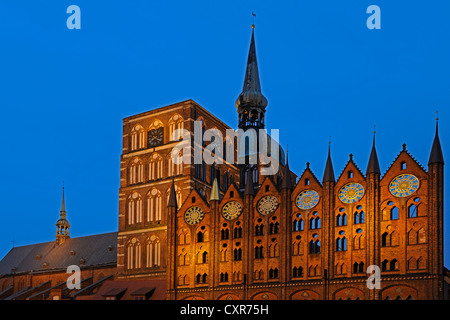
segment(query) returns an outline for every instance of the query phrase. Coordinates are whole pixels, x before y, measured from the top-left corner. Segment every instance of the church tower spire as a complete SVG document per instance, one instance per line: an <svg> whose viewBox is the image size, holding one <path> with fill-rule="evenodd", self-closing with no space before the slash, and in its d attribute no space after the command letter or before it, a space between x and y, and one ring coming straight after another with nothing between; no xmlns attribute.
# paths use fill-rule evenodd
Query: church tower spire
<svg viewBox="0 0 450 320"><path fill-rule="evenodd" d="M284 169L284 173L282 182L281 187L281 189L292 189L293 186L292 181L289 165L288 156L288 151L286 154L286 165Z"/></svg>
<svg viewBox="0 0 450 320"><path fill-rule="evenodd" d="M335 182L335 178L333 166L331 158L331 142L329 142L328 155L325 170L323 179L323 183L328 182Z"/></svg>
<svg viewBox="0 0 450 320"><path fill-rule="evenodd" d="M366 174L375 173L376 173L380 174L381 172L378 159L377 153L375 145L375 132L374 130L373 140L373 144L372 149L369 160L367 169Z"/></svg>
<svg viewBox="0 0 450 320"><path fill-rule="evenodd" d="M440 164L444 164L444 159L440 141L439 136L438 128L439 122L439 118L436 118L436 131L434 141L432 147L429 160L429 165L432 164L436 163Z"/></svg>
<svg viewBox="0 0 450 320"><path fill-rule="evenodd" d="M70 238L70 234L69 231L70 225L66 217L65 203L64 186L63 187L62 203L60 213L60 218L57 222L56 225L57 229L56 234L56 241L58 245L62 244L65 240Z"/></svg>
<svg viewBox="0 0 450 320"><path fill-rule="evenodd" d="M268 103L267 99L264 96L261 91L260 81L256 55L256 50L254 34L255 25L252 25L252 34L248 57L246 70L242 92L241 92L236 101L236 106L238 109L239 119L239 123L238 127L243 129L252 128L258 129L260 128L264 128L264 119L265 109Z"/></svg>

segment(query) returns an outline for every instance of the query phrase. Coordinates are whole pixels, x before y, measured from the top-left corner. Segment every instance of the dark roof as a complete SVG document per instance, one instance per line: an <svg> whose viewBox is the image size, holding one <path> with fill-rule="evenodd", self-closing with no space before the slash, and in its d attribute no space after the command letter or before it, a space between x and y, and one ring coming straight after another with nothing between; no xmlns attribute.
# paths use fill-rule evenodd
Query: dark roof
<svg viewBox="0 0 450 320"><path fill-rule="evenodd" d="M260 83L259 74L256 55L256 49L254 35L254 28L252 28L252 34L248 57L246 70L242 92L241 92L236 101L236 107L239 108L242 106L249 105L257 107L265 108L268 104L267 100L261 92L261 88Z"/></svg>
<svg viewBox="0 0 450 320"><path fill-rule="evenodd" d="M435 137L430 155L429 162L429 164L437 163L442 164L444 164L444 159L442 150L439 137L438 130L438 122L436 125L436 132Z"/></svg>
<svg viewBox="0 0 450 320"><path fill-rule="evenodd" d="M167 207L172 207L177 208L178 206L176 197L176 193L174 185L174 181L172 179L172 184L170 190L169 198Z"/></svg>
<svg viewBox="0 0 450 320"><path fill-rule="evenodd" d="M77 300L80 299L104 300L106 296L110 296L117 292L121 293L124 292L122 297L119 298L122 300L134 300L135 296L142 295L146 296L146 299L153 300L166 300L166 280L164 279L144 280L140 279L138 280L109 280L105 281L96 293L91 296L77 297Z"/></svg>
<svg viewBox="0 0 450 320"><path fill-rule="evenodd" d="M328 155L323 179L323 183L333 181L331 182L335 182L335 178L334 171L331 158L331 149L329 144Z"/></svg>
<svg viewBox="0 0 450 320"><path fill-rule="evenodd" d="M252 171L253 170L249 169L246 174L247 174L247 183L245 187L244 195L254 195L254 187L253 182Z"/></svg>
<svg viewBox="0 0 450 320"><path fill-rule="evenodd" d="M57 245L55 241L22 246L16 247L10 250L6 256L0 262L0 275L5 275L13 273L18 273L34 271L45 271L57 269L66 268L70 265L90 266L116 264L117 260L117 231L111 233L107 233L81 237L67 239L62 245ZM82 258L84 263L79 265ZM44 269L44 263L48 266Z"/></svg>
<svg viewBox="0 0 450 320"><path fill-rule="evenodd" d="M281 187L281 189L292 189L293 186L292 181L291 172L289 168L288 155L287 153L286 158L286 164L285 168L282 182Z"/></svg>
<svg viewBox="0 0 450 320"><path fill-rule="evenodd" d="M375 136L374 134L372 150L370 156L367 168L366 175L372 173L376 173L381 174L378 158L375 145Z"/></svg>

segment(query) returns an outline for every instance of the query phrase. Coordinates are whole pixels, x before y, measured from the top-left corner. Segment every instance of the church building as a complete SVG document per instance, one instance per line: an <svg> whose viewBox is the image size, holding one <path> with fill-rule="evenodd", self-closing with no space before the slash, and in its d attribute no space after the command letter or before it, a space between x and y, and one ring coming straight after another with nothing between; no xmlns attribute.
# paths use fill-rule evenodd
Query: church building
<svg viewBox="0 0 450 320"><path fill-rule="evenodd" d="M179 163L170 153L181 138L172 134L178 128L194 133L194 121L201 121L204 130L217 129L225 135L228 126L192 100L171 105L123 119L123 152L121 160L121 185L119 193L118 279L167 279L167 299L416 299L442 299L444 295L443 237L443 175L444 161L437 128L427 170L418 163L404 145L390 167L382 174L378 160L374 135L369 163L363 172L351 155L340 176L335 176L330 147L323 178L319 180L308 165L299 176L290 171L288 158L280 148L280 170L272 175L261 175L261 165L224 163L216 165ZM261 91L256 54L254 30L253 26L243 89L236 101L239 130L264 130L264 116L268 102ZM369 288L367 270L371 265L380 275L379 288ZM209 144L203 141L203 149Z"/></svg>
<svg viewBox="0 0 450 320"><path fill-rule="evenodd" d="M272 174L261 174L267 166L257 156L257 163L251 162L250 146L245 145L243 155L236 144L224 149L220 163L194 162L195 149L205 151L213 141L202 134L213 128L223 134L223 145L230 145L226 135L231 128L192 99L123 118L122 153L120 157L120 187L118 191L118 232L71 239L64 201L57 225L56 241L15 248L0 262L0 299L50 299L55 296L68 299L143 299L314 300L432 300L448 298L448 271L443 264L444 198L444 160L437 125L427 168L423 167L409 152L405 143L390 166L383 174L379 164L374 134L368 163L361 170L352 154L340 174L336 174L330 144L324 158L324 176L318 178L307 163L302 173L291 172L289 163L294 162L282 148L278 147L278 170ZM268 103L261 90L257 61L254 24L252 31L243 88L236 101L238 128L244 133L250 130L267 136L271 152L277 146L265 130L265 114ZM65 270L69 264L84 264L82 279L87 282L80 291L64 292ZM180 131L193 137L199 127L201 140L191 139L186 148L176 149L185 137ZM230 153L245 158L242 163L227 160ZM263 146L258 140L255 153L261 154Z"/></svg>

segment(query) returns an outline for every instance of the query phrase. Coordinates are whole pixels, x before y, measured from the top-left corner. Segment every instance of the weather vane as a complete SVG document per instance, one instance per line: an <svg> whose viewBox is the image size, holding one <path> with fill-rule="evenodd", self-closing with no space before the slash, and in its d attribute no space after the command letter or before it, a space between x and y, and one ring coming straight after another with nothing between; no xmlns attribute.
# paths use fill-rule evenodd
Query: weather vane
<svg viewBox="0 0 450 320"><path fill-rule="evenodd" d="M255 15L254 11L252 11L252 16L253 22L251 27L253 28L251 29L255 28L254 21L255 16L256 18L256 13Z"/></svg>

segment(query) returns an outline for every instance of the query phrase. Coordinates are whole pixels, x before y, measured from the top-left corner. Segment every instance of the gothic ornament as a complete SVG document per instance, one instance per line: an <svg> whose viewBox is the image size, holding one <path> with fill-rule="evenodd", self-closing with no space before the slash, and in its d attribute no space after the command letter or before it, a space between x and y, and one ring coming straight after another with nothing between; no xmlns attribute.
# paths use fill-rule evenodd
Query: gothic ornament
<svg viewBox="0 0 450 320"><path fill-rule="evenodd" d="M419 187L419 182L418 178L413 175L409 174L402 174L393 179L390 184L389 189L390 193L395 196L398 197L406 197L410 195L416 191Z"/></svg>
<svg viewBox="0 0 450 320"><path fill-rule="evenodd" d="M339 191L338 196L340 200L344 203L349 204L354 203L358 201L363 197L364 193L364 189L362 185L358 183L351 183L344 185Z"/></svg>
<svg viewBox="0 0 450 320"><path fill-rule="evenodd" d="M202 209L200 207L196 206L192 207L190 207L185 213L184 218L187 224L192 225L199 223L203 218L204 214Z"/></svg>
<svg viewBox="0 0 450 320"><path fill-rule="evenodd" d="M313 190L307 190L300 192L297 196L295 202L297 206L299 209L303 209L305 210L310 209L317 205L319 201L319 196L317 192Z"/></svg>
<svg viewBox="0 0 450 320"><path fill-rule="evenodd" d="M222 215L225 219L230 220L232 220L239 217L242 211L242 205L237 201L229 201L223 206L222 211Z"/></svg>
<svg viewBox="0 0 450 320"><path fill-rule="evenodd" d="M258 212L263 215L268 215L274 213L278 207L279 203L278 199L276 197L272 196L265 196L258 202L257 207Z"/></svg>

